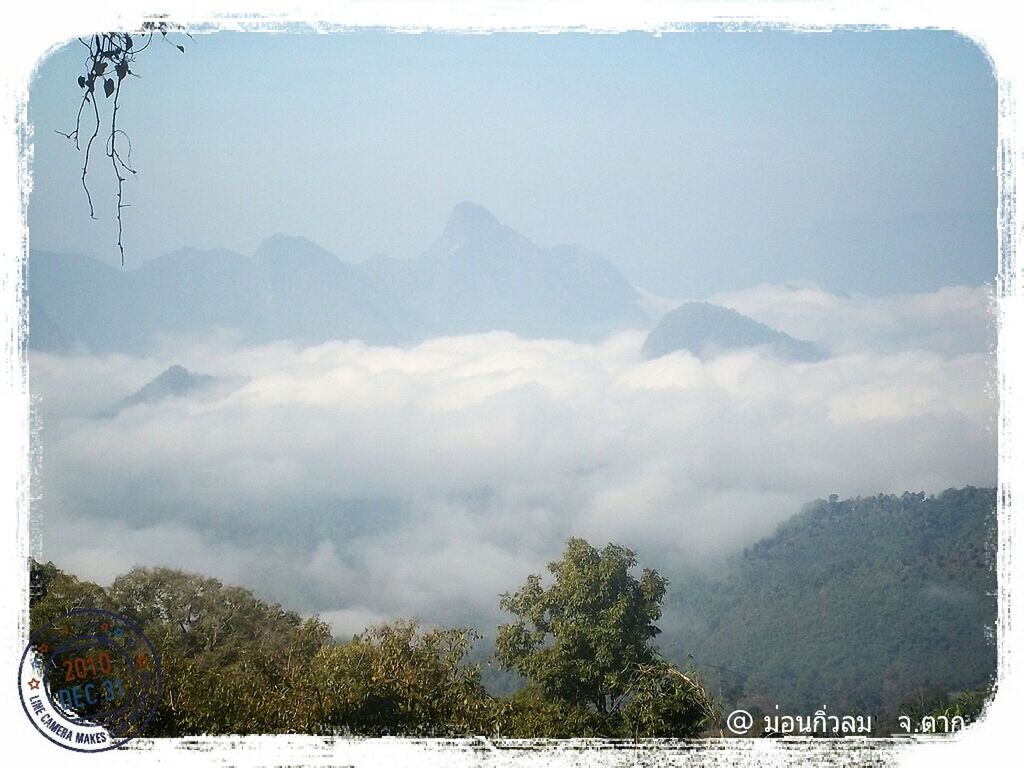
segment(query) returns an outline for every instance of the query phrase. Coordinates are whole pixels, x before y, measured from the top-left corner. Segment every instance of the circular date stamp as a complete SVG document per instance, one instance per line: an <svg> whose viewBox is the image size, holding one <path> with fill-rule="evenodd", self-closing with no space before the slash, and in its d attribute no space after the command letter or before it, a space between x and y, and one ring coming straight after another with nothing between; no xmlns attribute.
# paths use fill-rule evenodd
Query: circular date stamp
<svg viewBox="0 0 1024 768"><path fill-rule="evenodd" d="M161 695L160 661L155 647L136 624L122 615L98 609L74 609L48 623L33 633L21 659L18 681L20 699L28 719L43 736L62 747L79 752L96 752L117 748L143 733L156 711Z"/></svg>

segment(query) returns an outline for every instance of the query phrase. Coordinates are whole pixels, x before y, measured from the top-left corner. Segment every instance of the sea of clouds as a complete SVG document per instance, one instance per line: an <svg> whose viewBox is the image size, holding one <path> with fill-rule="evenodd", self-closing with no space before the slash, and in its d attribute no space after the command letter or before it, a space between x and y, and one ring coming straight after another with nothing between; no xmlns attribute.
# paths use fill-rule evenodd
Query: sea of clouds
<svg viewBox="0 0 1024 768"><path fill-rule="evenodd" d="M993 316L988 288L947 288L936 293L878 298L841 296L803 285L764 286L711 299L831 351L831 358L814 364L788 362L751 349L702 361L682 351L650 362L641 358L644 333L624 332L597 344L521 339L505 332L441 338L403 349L340 341L304 348L286 343L240 347L228 332L203 340L163 339L148 357L30 354L30 386L35 398L37 465L33 488L36 554L82 577L105 583L135 565L167 565L215 576L307 613L318 612L343 636L383 619L412 615L436 624L468 619L493 627L499 593L513 589L559 554L567 537L581 535L597 545L615 541L638 551L642 563L665 573L723 558L764 536L814 498L994 484L996 469L996 402ZM222 381L212 392L128 408L111 420L94 417L175 363Z"/></svg>

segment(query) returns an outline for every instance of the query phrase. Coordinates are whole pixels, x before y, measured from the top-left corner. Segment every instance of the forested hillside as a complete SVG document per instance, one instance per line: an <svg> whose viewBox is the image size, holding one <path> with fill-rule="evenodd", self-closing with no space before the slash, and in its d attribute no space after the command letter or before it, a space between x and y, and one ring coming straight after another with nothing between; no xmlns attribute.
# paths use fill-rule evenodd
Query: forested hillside
<svg viewBox="0 0 1024 768"><path fill-rule="evenodd" d="M903 702L925 694L948 693L988 687L995 673L995 490L968 487L932 497L912 493L816 502L779 528L775 535L748 548L722 579L694 576L669 588L668 601L682 616L682 629L665 632L661 645L673 659L692 654L698 668L707 669L714 691L749 709L813 711L826 703L831 710L855 707L863 711L892 712Z"/></svg>

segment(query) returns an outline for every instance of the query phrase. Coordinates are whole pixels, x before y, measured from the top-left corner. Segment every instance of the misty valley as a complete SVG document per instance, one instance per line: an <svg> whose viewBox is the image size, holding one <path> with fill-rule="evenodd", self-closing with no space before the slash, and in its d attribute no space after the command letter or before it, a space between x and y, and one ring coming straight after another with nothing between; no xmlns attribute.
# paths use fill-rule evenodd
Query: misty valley
<svg viewBox="0 0 1024 768"><path fill-rule="evenodd" d="M114 611L137 623L160 651L167 686L149 735L286 732L537 737L723 735L723 712L871 714L874 735L899 732L899 716L977 718L996 675L996 409L990 289L983 285L879 296L848 294L801 281L745 285L705 297L663 296L635 287L609 260L579 245L539 246L477 204L456 205L437 240L418 256L345 261L303 237L270 236L253 254L185 249L121 270L85 256L32 251L28 264L28 355L34 437L32 624L37 629L72 607Z"/></svg>

